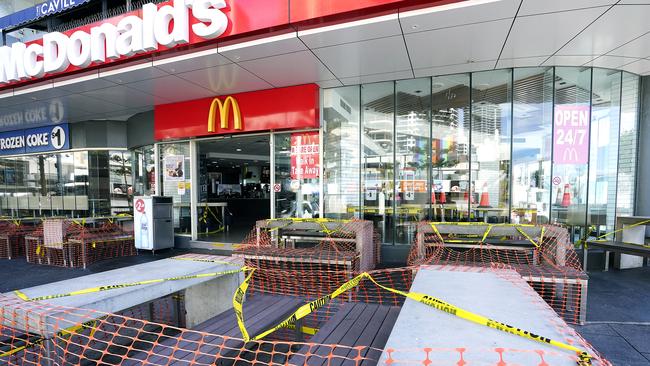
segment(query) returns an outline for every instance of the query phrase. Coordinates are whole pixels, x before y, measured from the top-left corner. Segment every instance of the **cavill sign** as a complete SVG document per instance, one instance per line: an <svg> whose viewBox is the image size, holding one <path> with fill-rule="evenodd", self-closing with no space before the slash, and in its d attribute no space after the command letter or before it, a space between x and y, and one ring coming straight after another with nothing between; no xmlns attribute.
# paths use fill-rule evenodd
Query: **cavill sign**
<svg viewBox="0 0 650 366"><path fill-rule="evenodd" d="M154 110L154 135L156 140L176 139L203 136L251 132L313 128L319 128L319 89L317 84L303 85L242 93L213 98L208 98L184 102L161 105L156 106Z"/></svg>
<svg viewBox="0 0 650 366"><path fill-rule="evenodd" d="M554 119L553 154L553 162L556 164L588 164L589 156L590 112L589 105L556 105Z"/></svg>

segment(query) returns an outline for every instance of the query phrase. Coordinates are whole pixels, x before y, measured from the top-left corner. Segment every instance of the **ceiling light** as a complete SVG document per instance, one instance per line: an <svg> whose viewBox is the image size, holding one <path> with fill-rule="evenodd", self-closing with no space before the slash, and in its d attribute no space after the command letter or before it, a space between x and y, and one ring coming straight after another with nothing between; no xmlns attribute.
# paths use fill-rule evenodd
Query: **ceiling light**
<svg viewBox="0 0 650 366"><path fill-rule="evenodd" d="M243 150L241 148L237 148L236 150L237 152L241 152Z"/></svg>

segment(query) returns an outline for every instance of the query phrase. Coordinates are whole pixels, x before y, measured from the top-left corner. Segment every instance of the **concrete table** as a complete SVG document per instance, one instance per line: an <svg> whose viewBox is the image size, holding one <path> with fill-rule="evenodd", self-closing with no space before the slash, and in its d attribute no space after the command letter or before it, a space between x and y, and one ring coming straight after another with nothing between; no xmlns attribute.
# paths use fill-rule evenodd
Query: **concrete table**
<svg viewBox="0 0 650 366"><path fill-rule="evenodd" d="M217 277L208 277L161 282L152 284L121 288L81 295L64 297L37 302L25 302L13 293L7 293L0 297L0 306L4 311L0 321L5 326L50 338L63 329L101 317L109 313L115 313L184 290L188 327L208 319L232 306L232 295L243 279L243 273ZM225 263L219 263L204 261L180 260L171 258L94 274L21 290L29 298L61 294L99 286L116 285L148 280L226 271L241 268L237 259L229 257L209 256L214 260L221 260Z"/></svg>
<svg viewBox="0 0 650 366"><path fill-rule="evenodd" d="M458 364L462 360L470 364L498 364L501 359L508 364L536 365L542 364L576 366L573 352L550 346L468 321L412 300L406 299L380 360L379 364L399 365L430 360L435 364ZM468 267L424 266L419 269L410 291L425 293L462 308L498 321L562 342L572 344L593 354L586 344L537 294L515 271L486 269Z"/></svg>

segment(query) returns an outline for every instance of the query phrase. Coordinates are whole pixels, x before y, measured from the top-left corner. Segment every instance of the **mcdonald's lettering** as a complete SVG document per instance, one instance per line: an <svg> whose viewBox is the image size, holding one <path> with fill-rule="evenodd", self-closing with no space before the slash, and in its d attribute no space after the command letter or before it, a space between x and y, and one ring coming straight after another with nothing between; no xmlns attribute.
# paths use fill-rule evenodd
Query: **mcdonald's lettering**
<svg viewBox="0 0 650 366"><path fill-rule="evenodd" d="M217 114L219 117L221 129L229 129L229 119L231 110L232 110L234 129L239 130L243 130L243 123L239 106L237 100L231 96L228 96L223 103L219 98L215 98L210 105L208 121L208 132L216 132L216 122Z"/></svg>

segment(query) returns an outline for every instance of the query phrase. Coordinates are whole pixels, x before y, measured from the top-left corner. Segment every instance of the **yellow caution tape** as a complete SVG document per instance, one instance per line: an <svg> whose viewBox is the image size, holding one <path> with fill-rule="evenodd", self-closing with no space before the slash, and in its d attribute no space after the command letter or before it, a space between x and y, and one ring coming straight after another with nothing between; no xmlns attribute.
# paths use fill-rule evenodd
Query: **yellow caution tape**
<svg viewBox="0 0 650 366"><path fill-rule="evenodd" d="M634 224L624 226L624 227L618 230L613 231L597 237L596 240L598 240L617 233L628 229L634 227L650 223L650 219L642 221L641 221Z"/></svg>
<svg viewBox="0 0 650 366"><path fill-rule="evenodd" d="M301 332L305 334L312 335L312 336L316 334L319 330L320 329L304 326L301 327ZM294 324L290 324L285 328L295 330L295 328L296 328Z"/></svg>
<svg viewBox="0 0 650 366"><path fill-rule="evenodd" d="M249 335L246 329L242 313L244 297L254 270L251 268L251 272L237 290L233 298L233 304L237 318L238 325L244 341L257 341L280 329L295 326L297 320L301 319L324 306L343 293L359 285L362 280L367 279L382 289L411 299L439 310L469 321L531 340L550 345L577 353L577 365L584 366L591 365L592 356L587 352L577 347L536 334L465 310L436 298L425 294L413 292L405 292L379 284L369 273L365 272L346 282L333 292L308 303L298 308L295 312L275 326L253 337Z"/></svg>
<svg viewBox="0 0 650 366"><path fill-rule="evenodd" d="M49 295L32 298L30 298L19 290L13 291L21 300L32 302L81 295L125 288L158 283L169 281L175 281L200 278L213 277L238 273L243 271L247 268L243 267L239 269L219 272L206 273L204 274L191 275L149 280L128 283L108 285L89 288L61 294Z"/></svg>
<svg viewBox="0 0 650 366"><path fill-rule="evenodd" d="M234 263L226 261L210 259L202 258L181 257L172 257L168 259L176 260L180 260L198 262L221 263L219 264L234 264Z"/></svg>
<svg viewBox="0 0 650 366"><path fill-rule="evenodd" d="M530 242L536 247L539 248L540 246L540 244L536 242L527 234L519 227L516 227L516 230L521 234Z"/></svg>

